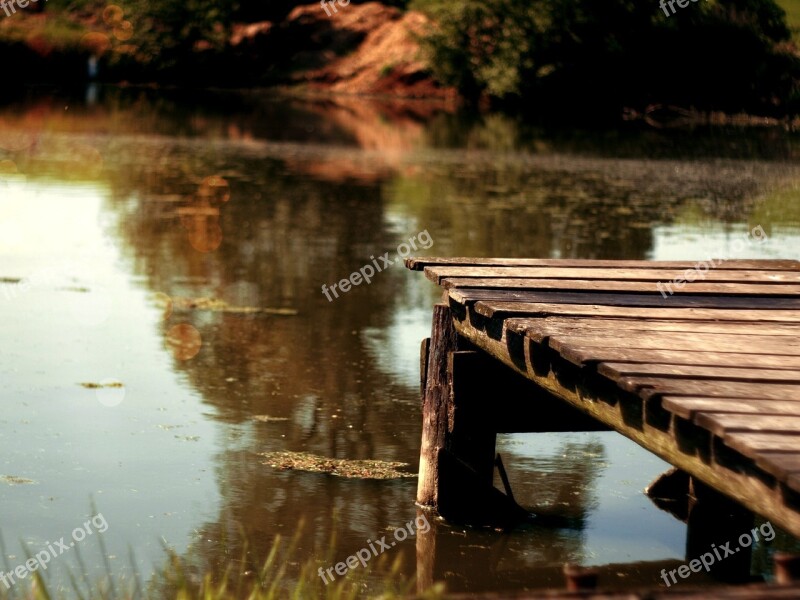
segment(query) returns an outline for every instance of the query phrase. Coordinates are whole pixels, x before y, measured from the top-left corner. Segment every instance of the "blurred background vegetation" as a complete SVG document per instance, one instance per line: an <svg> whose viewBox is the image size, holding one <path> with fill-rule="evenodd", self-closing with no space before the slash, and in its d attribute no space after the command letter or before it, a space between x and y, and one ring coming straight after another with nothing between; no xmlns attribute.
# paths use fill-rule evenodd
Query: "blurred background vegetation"
<svg viewBox="0 0 800 600"><path fill-rule="evenodd" d="M444 0L414 0L413 6L431 14L440 25L425 42L433 70L443 83L454 85L469 98L487 94L501 99L559 105L575 111L585 110L587 104L644 106L659 103L727 111L766 112L797 111L799 64L784 10L771 0L723 0L692 3L667 18L656 2L563 0L544 0L533 4L524 0L488 0L478 3L455 3Z"/></svg>
<svg viewBox="0 0 800 600"><path fill-rule="evenodd" d="M657 1L611 0L485 0L481 2L454 2L447 0L400 0L388 3L401 9L421 11L433 21L420 43L431 74L443 85L454 87L469 102L489 101L514 110L605 113L631 107L667 106L775 116L796 115L800 106L800 61L795 40L800 30L800 0L705 0L691 3L667 18ZM322 34L336 23L315 2L303 19L286 20L291 11L302 3L290 0L259 2L255 0L125 0L113 6L99 0L49 0L45 16L21 15L0 18L0 46L6 59L6 80L16 82L74 81L76 72L83 75L89 55L100 56L104 80L243 87L293 83L292 76L304 63L293 58L309 51L325 52ZM236 25L268 22L271 28L248 47L232 43ZM348 52L347 46L333 52Z"/></svg>

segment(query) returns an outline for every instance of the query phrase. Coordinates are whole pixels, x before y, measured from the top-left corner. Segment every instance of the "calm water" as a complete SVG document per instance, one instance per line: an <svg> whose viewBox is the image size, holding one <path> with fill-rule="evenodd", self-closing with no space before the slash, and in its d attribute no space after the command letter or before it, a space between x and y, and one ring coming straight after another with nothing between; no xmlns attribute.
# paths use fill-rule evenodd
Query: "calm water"
<svg viewBox="0 0 800 600"><path fill-rule="evenodd" d="M303 450L328 457L401 461L415 471L419 448L418 349L439 291L422 277L396 264L331 302L320 291L422 231L429 232L431 255L662 259L720 256L800 258L800 137L777 130L684 130L550 131L493 115L480 120L444 114L425 104L378 106L360 100L333 102L259 96L97 89L71 96L39 90L21 93L0 108L0 375L4 412L0 417L0 496L6 572L85 522L95 507L109 525L103 535L108 563L94 534L51 562L47 577L55 587L83 571L76 558L79 551L90 580L110 570L128 583L137 571L146 585L153 571L166 565L166 546L191 565L190 573L258 568L278 535L295 538L289 577L310 557L328 567L415 517L415 478L371 481L272 469L260 453ZM684 563L686 526L655 507L640 491L669 466L615 433L502 435L499 444L518 502L569 517L564 528L531 527L508 535L437 524L433 576L455 591L559 586L564 561L607 566L605 583L631 586L658 585L662 565ZM298 316L251 315L169 308L173 298L217 298L231 305L295 309ZM389 559L402 558L402 579L418 574L414 538L393 547ZM796 543L783 535L755 552L753 570L769 573L769 551ZM763 245L736 243L744 233L760 224L770 237ZM365 593L378 584L380 572L363 570ZM83 383L124 384L92 390Z"/></svg>

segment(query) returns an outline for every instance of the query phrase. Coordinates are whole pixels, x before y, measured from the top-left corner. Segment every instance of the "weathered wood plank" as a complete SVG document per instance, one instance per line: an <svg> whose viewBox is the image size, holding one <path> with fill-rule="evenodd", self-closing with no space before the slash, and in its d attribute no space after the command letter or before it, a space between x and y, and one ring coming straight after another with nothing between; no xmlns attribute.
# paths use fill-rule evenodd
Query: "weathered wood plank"
<svg viewBox="0 0 800 600"><path fill-rule="evenodd" d="M792 489L796 491L800 491L800 474L790 474L786 482L788 486Z"/></svg>
<svg viewBox="0 0 800 600"><path fill-rule="evenodd" d="M800 401L784 400L742 399L695 397L682 397L664 396L661 401L664 409L684 419L692 420L697 413L702 412L767 415L779 415L800 416Z"/></svg>
<svg viewBox="0 0 800 600"><path fill-rule="evenodd" d="M425 276L436 283L449 278L465 279L469 278L484 279L498 278L503 279L551 279L636 281L668 284L676 280L687 280L702 279L709 282L748 283L800 283L800 270L721 270L711 269L704 272L699 272L693 268L627 268L618 266L598 268L584 267L546 267L466 266L462 267L444 266L429 266L424 269Z"/></svg>
<svg viewBox="0 0 800 600"><path fill-rule="evenodd" d="M775 310L800 309L800 298L763 297L755 296L730 296L722 297L714 295L676 295L665 298L660 294L608 293L546 291L512 290L468 288L449 289L449 298L459 304L466 305L480 301L576 304L628 307L695 308Z"/></svg>
<svg viewBox="0 0 800 600"><path fill-rule="evenodd" d="M701 427L710 431L716 435L723 438L731 432L749 431L763 433L800 433L800 416L780 415L722 414L718 413L700 412L694 418L694 422Z"/></svg>
<svg viewBox="0 0 800 600"><path fill-rule="evenodd" d="M478 314L490 318L505 318L509 316L550 317L570 317L579 320L594 318L638 320L667 320L710 321L721 322L728 321L752 323L773 322L800 323L800 312L788 310L734 310L710 308L659 308L549 303L501 302L481 301L475 304L474 309Z"/></svg>
<svg viewBox="0 0 800 600"><path fill-rule="evenodd" d="M788 400L793 401L800 398L800 385L732 382L724 381L709 382L701 380L679 379L668 379L652 377L623 377L616 382L618 386L627 391L637 393L644 398L669 395L678 396L699 396L741 398L758 398L768 400Z"/></svg>
<svg viewBox="0 0 800 600"><path fill-rule="evenodd" d="M783 370L758 369L747 367L742 368L686 365L671 365L655 363L646 364L626 363L599 363L598 372L607 377L614 380L633 375L667 378L689 378L699 380L714 380L737 381L756 383L762 382L785 383L800 383L800 371Z"/></svg>
<svg viewBox="0 0 800 600"><path fill-rule="evenodd" d="M768 472L785 481L792 473L800 473L800 448L795 452L765 452L756 454L756 464Z"/></svg>
<svg viewBox="0 0 800 600"><path fill-rule="evenodd" d="M577 365L595 364L599 362L654 363L681 365L736 367L745 364L753 368L800 370L800 356L786 356L770 354L752 354L732 352L720 352L646 349L626 347L622 348L600 347L594 346L584 347L568 343L562 345L559 351L564 358Z"/></svg>
<svg viewBox="0 0 800 600"><path fill-rule="evenodd" d="M686 284L672 294L660 291L654 282L572 279L476 278L446 278L437 283L446 289L462 288L477 289L528 290L532 291L545 290L552 290L568 292L585 291L604 293L656 293L667 301L677 296L692 295L708 295L712 294L732 296L778 296L791 297L800 296L800 284L733 283L697 281Z"/></svg>
<svg viewBox="0 0 800 600"><path fill-rule="evenodd" d="M460 335L555 395L586 412L665 460L735 499L756 512L768 516L773 524L779 525L800 536L800 514L785 503L775 483L763 478L751 477L748 472L705 461L695 452L687 452L672 433L636 418L636 409L625 400L617 398L604 387L597 387L598 383L590 379L576 386L561 372L558 376L553 370L534 365L528 348L492 338L486 332L475 329L466 321L456 321L456 327ZM708 395L708 382L695 382L703 384L691 396ZM800 449L800 436L797 436L797 447L787 446L784 450ZM722 392L713 396L727 396Z"/></svg>
<svg viewBox="0 0 800 600"><path fill-rule="evenodd" d="M698 260L666 261L635 260L581 259L502 258L464 257L410 257L405 259L405 266L411 270L421 271L427 266L492 266L551 267L567 268L571 267L598 268L606 267L611 268L619 267L626 268L669 268L680 269L693 268ZM800 270L800 262L793 260L768 260L730 259L722 262L716 269Z"/></svg>
<svg viewBox="0 0 800 600"><path fill-rule="evenodd" d="M552 317L533 319L526 317L507 317L516 324L529 324L531 328L540 331L574 332L584 335L589 332L619 332L619 336L635 331L648 332L653 335L658 335L663 332L689 334L703 333L720 334L790 336L800 339L800 323L791 324L775 323L763 323L756 326L752 323L741 322L693 321L682 321L622 319L574 318Z"/></svg>
<svg viewBox="0 0 800 600"><path fill-rule="evenodd" d="M794 433L767 433L738 432L727 435L724 439L724 443L728 446L750 457L761 455L766 452L796 452L800 451L800 432Z"/></svg>
<svg viewBox="0 0 800 600"><path fill-rule="evenodd" d="M541 387L630 438L671 463L800 536L800 360L800 261L729 261L702 274L694 271L694 262L600 261L493 259L462 259L415 259L407 263L411 269L426 269L426 275L444 287L460 335ZM685 277L687 269L701 277L669 292L667 282Z"/></svg>
<svg viewBox="0 0 800 600"><path fill-rule="evenodd" d="M565 335L558 333L551 335L548 331L540 332L528 327L520 327L521 331L508 326L509 331L519 331L538 343L548 340L549 346L559 352L563 345L590 347L614 347L641 348L659 350L674 350L728 352L760 354L797 356L800 351L800 341L782 342L782 338L754 335L749 336L739 335L729 335L699 334L692 336L669 333L661 333L651 336L636 334L629 335L624 338L613 338L606 335Z"/></svg>

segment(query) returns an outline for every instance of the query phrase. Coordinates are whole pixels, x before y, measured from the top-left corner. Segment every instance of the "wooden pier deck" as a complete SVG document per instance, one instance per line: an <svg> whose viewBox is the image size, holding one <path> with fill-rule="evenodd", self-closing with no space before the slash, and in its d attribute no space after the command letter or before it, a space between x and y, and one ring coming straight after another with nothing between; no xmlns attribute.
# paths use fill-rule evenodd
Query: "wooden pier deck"
<svg viewBox="0 0 800 600"><path fill-rule="evenodd" d="M567 430L587 415L597 424L619 432L689 475L691 481L707 486L800 538L800 261L729 260L697 270L691 262L616 261L528 259L412 258L405 263L445 289L443 303L435 307L432 337L423 343L422 377L424 418L418 501L446 512L472 500L486 507L497 502L495 490L465 496L462 491L474 481L491 486L495 466L494 443L497 432ZM498 397L510 393L492 369L499 361L537 386L524 401L535 415L524 424L503 422L496 416ZM543 396L557 398L573 412L567 417L549 418L555 408Z"/></svg>

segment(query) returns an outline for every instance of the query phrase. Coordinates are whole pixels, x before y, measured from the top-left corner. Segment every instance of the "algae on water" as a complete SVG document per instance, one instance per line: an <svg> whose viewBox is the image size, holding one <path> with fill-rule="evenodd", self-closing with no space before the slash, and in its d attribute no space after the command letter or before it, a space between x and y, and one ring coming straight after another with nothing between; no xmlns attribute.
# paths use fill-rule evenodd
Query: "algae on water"
<svg viewBox="0 0 800 600"><path fill-rule="evenodd" d="M294 470L312 472L325 473L341 477L367 479L392 479L417 477L415 473L399 470L399 468L410 467L408 463L373 460L356 460L329 458L308 453L284 451L285 452L276 452L260 453L266 459L262 464L268 465L279 470Z"/></svg>

